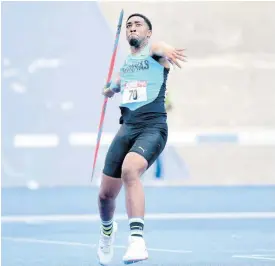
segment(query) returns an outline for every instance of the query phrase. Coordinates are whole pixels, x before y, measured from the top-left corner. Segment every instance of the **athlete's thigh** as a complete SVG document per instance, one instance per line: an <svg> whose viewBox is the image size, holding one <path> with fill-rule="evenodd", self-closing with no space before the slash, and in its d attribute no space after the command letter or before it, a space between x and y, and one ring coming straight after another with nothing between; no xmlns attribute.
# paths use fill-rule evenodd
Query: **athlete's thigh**
<svg viewBox="0 0 275 266"><path fill-rule="evenodd" d="M103 172L105 175L116 178L121 178L121 170L122 164L127 153L128 153L130 148L130 144L129 131L125 125L122 125L112 142L109 148L106 156L105 161Z"/></svg>
<svg viewBox="0 0 275 266"><path fill-rule="evenodd" d="M135 142L130 151L138 153L146 159L148 163L148 165L147 169L151 166L161 153L165 147L167 142L167 136L168 136L166 124L162 126L151 126L147 128L144 129L142 133L138 136Z"/></svg>

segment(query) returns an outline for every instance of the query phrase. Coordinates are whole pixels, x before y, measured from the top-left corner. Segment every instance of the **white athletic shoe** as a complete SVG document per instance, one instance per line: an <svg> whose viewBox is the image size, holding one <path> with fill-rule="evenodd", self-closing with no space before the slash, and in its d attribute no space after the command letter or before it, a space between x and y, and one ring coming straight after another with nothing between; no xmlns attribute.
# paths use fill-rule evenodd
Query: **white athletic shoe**
<svg viewBox="0 0 275 266"><path fill-rule="evenodd" d="M114 244L115 235L117 231L117 227L118 227L116 222L114 222L113 225L113 231L111 235L110 236L104 235L101 229L100 232L100 236L97 253L98 259L100 264L106 266L104 265L108 265L111 261L113 257L114 253L113 242Z"/></svg>
<svg viewBox="0 0 275 266"><path fill-rule="evenodd" d="M143 261L148 259L148 253L144 239L142 237L130 236L129 239L129 245L127 250L124 256L123 255L123 260L125 264L131 264L137 262Z"/></svg>

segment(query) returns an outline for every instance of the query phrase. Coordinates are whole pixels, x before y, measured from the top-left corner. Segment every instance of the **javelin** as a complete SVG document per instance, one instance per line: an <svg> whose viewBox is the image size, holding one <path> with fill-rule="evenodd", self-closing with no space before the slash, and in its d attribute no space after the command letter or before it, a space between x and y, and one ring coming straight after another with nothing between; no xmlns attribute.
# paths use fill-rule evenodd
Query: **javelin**
<svg viewBox="0 0 275 266"><path fill-rule="evenodd" d="M120 13L119 21L117 26L117 30L115 40L112 57L111 60L109 68L109 71L106 84L110 83L114 67L115 59L116 57L118 44L120 35L123 17L124 13L123 8ZM105 96L102 108L100 119L100 123L99 123L97 139L95 151L93 165L91 180L92 181L93 179L96 163L100 142L103 126L104 119L105 115L106 108L108 100L108 97Z"/></svg>

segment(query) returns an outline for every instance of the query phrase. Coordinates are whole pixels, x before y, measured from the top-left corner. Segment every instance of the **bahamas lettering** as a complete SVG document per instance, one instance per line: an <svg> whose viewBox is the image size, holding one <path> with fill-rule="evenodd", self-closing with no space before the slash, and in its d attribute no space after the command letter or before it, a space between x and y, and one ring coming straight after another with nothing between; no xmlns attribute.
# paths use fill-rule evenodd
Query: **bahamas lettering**
<svg viewBox="0 0 275 266"><path fill-rule="evenodd" d="M142 70L146 70L149 69L149 62L148 60L145 60L141 61L135 64L127 65L126 66L122 68L122 70L124 73L135 72Z"/></svg>

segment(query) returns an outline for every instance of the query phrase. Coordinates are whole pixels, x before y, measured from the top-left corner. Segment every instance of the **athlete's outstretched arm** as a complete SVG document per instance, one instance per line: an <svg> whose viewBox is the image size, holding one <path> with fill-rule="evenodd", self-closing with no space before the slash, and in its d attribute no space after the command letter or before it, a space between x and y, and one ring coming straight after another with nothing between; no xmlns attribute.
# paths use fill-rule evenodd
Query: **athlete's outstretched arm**
<svg viewBox="0 0 275 266"><path fill-rule="evenodd" d="M103 90L102 94L105 96L110 98L114 96L115 93L119 92L121 88L120 83L120 75L118 72L115 76L115 79L104 87Z"/></svg>
<svg viewBox="0 0 275 266"><path fill-rule="evenodd" d="M151 55L154 55L159 56L165 58L171 63L177 65L180 69L181 67L181 66L178 61L179 60L183 62L184 62L186 57L184 54L184 50L186 49L178 49L166 43L161 41L162 42L156 42L152 44L151 49Z"/></svg>

